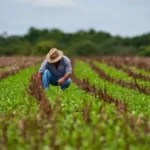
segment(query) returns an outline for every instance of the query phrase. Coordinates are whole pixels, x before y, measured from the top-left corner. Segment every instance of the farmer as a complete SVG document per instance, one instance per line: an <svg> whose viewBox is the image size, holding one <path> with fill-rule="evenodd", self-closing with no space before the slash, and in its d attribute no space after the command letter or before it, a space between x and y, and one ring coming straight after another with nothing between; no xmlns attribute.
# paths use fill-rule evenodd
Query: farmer
<svg viewBox="0 0 150 150"><path fill-rule="evenodd" d="M45 60L43 62L38 72L38 77L43 88L47 90L48 89L50 84L56 86L61 86L61 90L64 90L70 86L71 81L70 77L72 72L72 68L71 63L69 58L63 55L63 52L55 48L52 48L47 55Z"/></svg>

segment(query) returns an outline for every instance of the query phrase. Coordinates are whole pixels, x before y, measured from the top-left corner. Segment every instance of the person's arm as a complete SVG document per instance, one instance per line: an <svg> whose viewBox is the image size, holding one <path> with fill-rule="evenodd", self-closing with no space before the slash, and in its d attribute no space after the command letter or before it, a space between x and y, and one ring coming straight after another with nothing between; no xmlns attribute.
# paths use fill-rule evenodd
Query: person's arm
<svg viewBox="0 0 150 150"><path fill-rule="evenodd" d="M65 77L62 77L62 78L58 80L58 84L61 85L69 78L70 78L71 74L72 73L67 73L63 76Z"/></svg>
<svg viewBox="0 0 150 150"><path fill-rule="evenodd" d="M66 64L65 70L65 74L62 78L58 80L58 84L61 85L69 78L70 78L70 77L72 73L72 68L71 63L69 59L67 59Z"/></svg>

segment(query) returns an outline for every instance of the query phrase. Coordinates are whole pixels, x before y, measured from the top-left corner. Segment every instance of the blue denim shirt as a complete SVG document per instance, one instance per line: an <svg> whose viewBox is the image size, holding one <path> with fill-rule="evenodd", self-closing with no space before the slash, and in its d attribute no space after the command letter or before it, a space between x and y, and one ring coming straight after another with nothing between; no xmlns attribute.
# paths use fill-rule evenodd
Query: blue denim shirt
<svg viewBox="0 0 150 150"><path fill-rule="evenodd" d="M58 77L62 77L67 73L72 73L72 68L71 63L69 58L65 56L63 56L63 57L60 61L59 65L57 69L56 68L54 64L48 63L46 59L44 60L39 70L40 73L43 73L47 68L54 76Z"/></svg>

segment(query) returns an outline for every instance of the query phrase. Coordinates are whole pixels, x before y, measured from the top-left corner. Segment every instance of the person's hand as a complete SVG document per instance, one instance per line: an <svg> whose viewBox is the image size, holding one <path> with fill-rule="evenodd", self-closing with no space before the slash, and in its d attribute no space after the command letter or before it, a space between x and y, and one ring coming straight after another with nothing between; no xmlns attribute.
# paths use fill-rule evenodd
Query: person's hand
<svg viewBox="0 0 150 150"><path fill-rule="evenodd" d="M65 80L66 79L62 78L57 81L58 83L58 85L62 85L65 81Z"/></svg>

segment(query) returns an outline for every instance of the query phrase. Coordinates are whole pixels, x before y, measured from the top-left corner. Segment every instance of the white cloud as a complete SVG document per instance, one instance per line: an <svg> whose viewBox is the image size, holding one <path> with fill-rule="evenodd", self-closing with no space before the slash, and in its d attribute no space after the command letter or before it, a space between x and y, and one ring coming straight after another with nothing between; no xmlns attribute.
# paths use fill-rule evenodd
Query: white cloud
<svg viewBox="0 0 150 150"><path fill-rule="evenodd" d="M19 1L28 2L29 3L30 1L30 3L42 6L48 6L46 7L57 6L61 6L68 7L75 6L75 4L74 0L21 0Z"/></svg>
<svg viewBox="0 0 150 150"><path fill-rule="evenodd" d="M88 12L93 13L98 11L94 8L91 8L91 7L85 4L81 3L80 4L80 0L16 0L20 2L31 3L29 4L45 7L76 7L78 9L83 11L84 12Z"/></svg>

